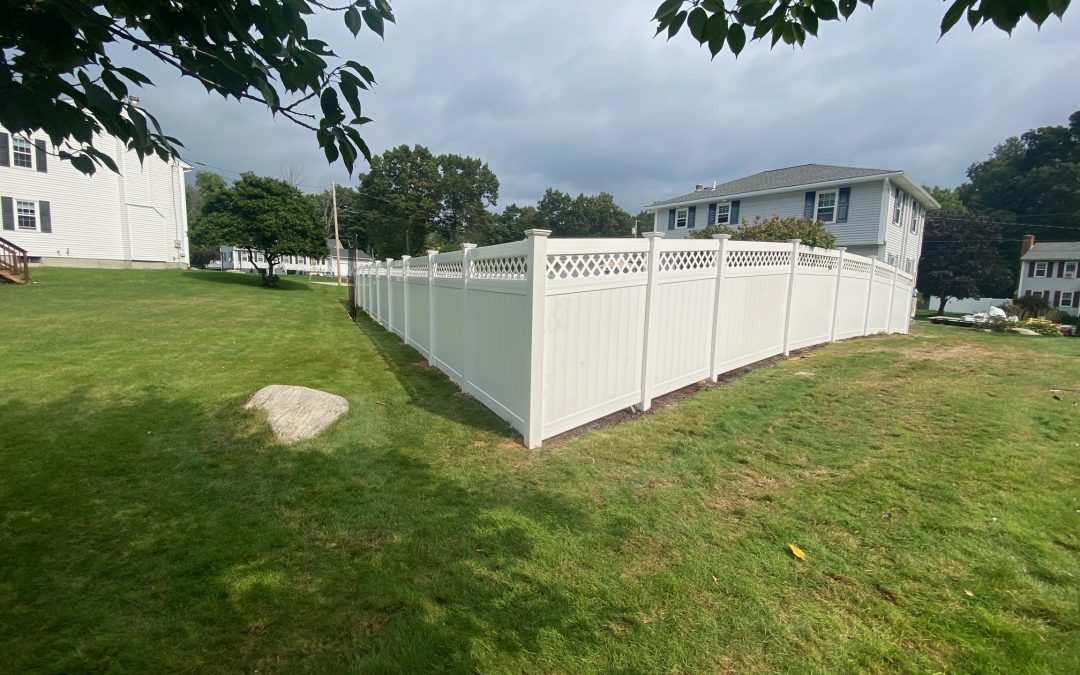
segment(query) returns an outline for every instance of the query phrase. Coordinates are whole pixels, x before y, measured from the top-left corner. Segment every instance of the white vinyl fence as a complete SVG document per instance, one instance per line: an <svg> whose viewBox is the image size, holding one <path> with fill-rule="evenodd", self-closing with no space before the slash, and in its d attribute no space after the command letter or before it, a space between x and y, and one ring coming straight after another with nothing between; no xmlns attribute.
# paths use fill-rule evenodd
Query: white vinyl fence
<svg viewBox="0 0 1080 675"><path fill-rule="evenodd" d="M663 233L647 233L643 239L549 239L547 230L530 230L523 241L481 248L466 243L464 250L357 266L354 287L356 305L411 346L521 433L528 448L539 447L542 440L632 405L646 411L653 398L742 366L802 347L881 332L908 332L913 277L878 261L837 250L802 247L796 239L789 243L738 242L722 234L711 240L663 240Z"/></svg>

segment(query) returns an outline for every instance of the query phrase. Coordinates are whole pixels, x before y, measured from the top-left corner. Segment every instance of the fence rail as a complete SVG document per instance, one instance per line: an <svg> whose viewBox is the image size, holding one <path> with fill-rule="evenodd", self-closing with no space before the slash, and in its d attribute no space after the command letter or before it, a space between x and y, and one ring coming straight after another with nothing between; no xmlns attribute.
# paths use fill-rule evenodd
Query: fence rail
<svg viewBox="0 0 1080 675"><path fill-rule="evenodd" d="M643 239L548 239L548 231L530 230L523 241L481 248L467 243L460 251L356 265L353 302L519 431L528 447L539 447L542 440L632 405L647 411L652 399L688 385L794 349L872 333L908 331L913 278L891 266L844 251L804 247L796 239L788 243L736 242L721 234L711 240L663 240L663 233L647 233Z"/></svg>

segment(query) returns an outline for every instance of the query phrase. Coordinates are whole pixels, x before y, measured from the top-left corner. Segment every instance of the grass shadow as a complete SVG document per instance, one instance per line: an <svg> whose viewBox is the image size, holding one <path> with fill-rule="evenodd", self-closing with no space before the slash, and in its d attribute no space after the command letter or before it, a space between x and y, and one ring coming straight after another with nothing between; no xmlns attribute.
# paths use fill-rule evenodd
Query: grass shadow
<svg viewBox="0 0 1080 675"><path fill-rule="evenodd" d="M232 405L210 408L149 391L133 400L111 400L83 390L45 405L28 400L11 400L0 407L7 431L0 466L6 477L0 495L0 563L6 576L0 587L0 647L14 672L106 670L151 671L229 670L482 670L477 648L537 653L543 635L579 633L587 637L595 628L563 610L576 600L530 565L536 541L596 527L589 508L535 485L455 476L433 466L409 439L382 445L361 445L331 454L275 444L258 418ZM62 420L42 430L41 419Z"/></svg>
<svg viewBox="0 0 1080 675"><path fill-rule="evenodd" d="M307 283L294 281L284 277L279 277L277 285L272 287L263 287L261 280L261 276L257 274L215 271L211 270L199 270L197 271L186 271L181 274L186 278L229 285L244 286L259 288L265 288L269 290L288 291L300 290L309 291L313 290Z"/></svg>

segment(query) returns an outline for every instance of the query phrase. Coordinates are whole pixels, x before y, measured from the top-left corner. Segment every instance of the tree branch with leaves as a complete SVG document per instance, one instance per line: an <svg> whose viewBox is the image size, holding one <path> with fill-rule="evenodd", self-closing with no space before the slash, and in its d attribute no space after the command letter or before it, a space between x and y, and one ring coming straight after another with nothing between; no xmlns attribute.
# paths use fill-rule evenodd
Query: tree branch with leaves
<svg viewBox="0 0 1080 675"><path fill-rule="evenodd" d="M164 133L158 121L132 99L132 88L153 86L151 79L137 69L113 63L114 51L122 46L150 55L183 76L198 80L210 94L264 104L271 113L313 132L329 163L340 159L351 173L359 155L370 160L370 152L357 128L371 121L362 114L360 93L376 85L372 70L352 59L332 66L328 60L338 58L325 42L310 35L306 17L318 10L341 13L347 27L356 37L365 27L382 38L386 23L395 21L388 0L355 0L339 6L306 0L183 0L141 0L127 3L110 0L0 0L0 124L16 135L42 130L59 150L60 157L88 175L101 166L117 171L114 159L93 144L95 133L116 136L141 159L154 154L164 160L178 155L181 141ZM318 100L321 116L300 110L304 104Z"/></svg>

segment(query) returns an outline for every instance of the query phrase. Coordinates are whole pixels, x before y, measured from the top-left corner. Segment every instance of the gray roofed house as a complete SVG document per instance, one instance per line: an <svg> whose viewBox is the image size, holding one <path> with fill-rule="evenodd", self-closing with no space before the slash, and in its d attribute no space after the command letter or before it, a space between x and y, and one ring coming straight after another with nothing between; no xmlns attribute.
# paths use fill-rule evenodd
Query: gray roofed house
<svg viewBox="0 0 1080 675"><path fill-rule="evenodd" d="M861 255L878 258L914 275L920 253L925 212L941 207L922 186L902 170L851 167L817 164L806 164L766 171L708 187L699 183L692 192L656 201L645 208L655 214L654 228L670 238L685 238L693 229L716 225L738 226L774 216L811 218L822 221L837 238L837 245Z"/></svg>
<svg viewBox="0 0 1080 675"><path fill-rule="evenodd" d="M1080 279L1077 274L1080 263L1080 241L1072 242L1046 242L1036 243L1034 235L1026 235L1021 246L1021 265L1017 296L1039 296L1045 298L1051 307L1059 309L1069 314L1076 316L1080 307Z"/></svg>

